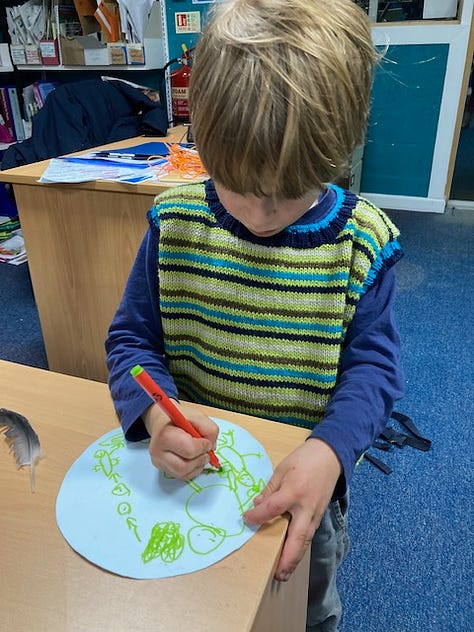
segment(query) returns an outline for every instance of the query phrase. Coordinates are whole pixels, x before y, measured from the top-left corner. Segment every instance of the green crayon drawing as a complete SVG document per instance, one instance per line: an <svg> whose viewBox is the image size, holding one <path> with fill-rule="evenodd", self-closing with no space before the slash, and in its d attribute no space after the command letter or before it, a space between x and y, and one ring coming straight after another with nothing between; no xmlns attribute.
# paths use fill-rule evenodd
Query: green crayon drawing
<svg viewBox="0 0 474 632"><path fill-rule="evenodd" d="M102 449L95 452L94 456L98 461L97 465L94 468L95 471L101 471L108 478L116 481L119 476L118 474L114 472L114 468L119 464L119 458L112 458L111 453L106 450Z"/></svg>
<svg viewBox="0 0 474 632"><path fill-rule="evenodd" d="M166 563L172 562L180 557L184 549L185 540L180 531L180 524L172 522L162 522L154 525L147 545L141 556L144 563L147 563L159 557Z"/></svg>
<svg viewBox="0 0 474 632"><path fill-rule="evenodd" d="M129 496L131 495L131 491L129 487L124 483L118 483L111 491L112 494L118 496Z"/></svg>
<svg viewBox="0 0 474 632"><path fill-rule="evenodd" d="M94 457L99 462L91 468L97 472L101 472L110 480L117 484L111 490L112 496L131 496L131 489L123 482L117 482L122 476L114 469L120 464L120 458L111 455L118 450L125 447L125 440L122 432L118 431L117 433L98 443L99 446L110 448L109 450L103 449L96 450ZM128 515L132 513L132 507L129 502L123 501L117 505L117 511L120 516L127 516L126 521L127 528L133 532L134 536L138 542L142 541L138 531L138 527L135 517Z"/></svg>
<svg viewBox="0 0 474 632"><path fill-rule="evenodd" d="M126 520L126 524L129 530L133 531L133 532L136 539L140 542L142 541L139 535L138 530L138 526L134 517L128 517Z"/></svg>
<svg viewBox="0 0 474 632"><path fill-rule="evenodd" d="M240 535L245 530L245 525L242 520L236 520L235 525L232 530L227 526L229 514L239 518L245 510L249 507L253 498L262 491L265 484L263 479L256 480L247 468L245 459L250 456L261 458L262 454L243 455L239 453L235 447L234 430L229 430L220 434L216 450L222 467L219 472L209 469L204 472L213 481L209 484L200 484L195 480L185 481L192 491L185 503L185 512L188 517L195 525L188 529L186 536L187 544L196 555L206 555L219 548L227 538ZM210 518L207 510L220 487L230 491L227 495L227 504L222 510ZM152 531L149 542L142 556L149 560L149 552L156 537L155 532L156 524ZM167 548L167 542L162 539L160 543L160 551ZM170 553L175 554L174 541L170 540Z"/></svg>
<svg viewBox="0 0 474 632"><path fill-rule="evenodd" d="M208 554L219 548L223 543L228 534L225 530L218 527L204 526L193 526L187 533L188 544L190 548L195 554L202 555Z"/></svg>
<svg viewBox="0 0 474 632"><path fill-rule="evenodd" d="M235 447L234 429L219 433L216 451L222 467L219 471L210 468L202 472L210 482L193 480L183 482L189 487L190 493L184 504L185 515L193 524L183 535L181 523L170 521L163 521L155 523L152 528L145 548L140 555L144 565L158 559L167 564L174 562L183 554L186 544L195 555L205 556L219 548L226 539L241 535L246 527L241 517L245 510L251 505L253 498L263 490L265 483L262 478L256 479L248 469L246 461L248 457L263 458L262 453L242 454ZM110 490L111 495L115 497L128 498L119 502L116 508L118 515L124 517L127 528L131 530L136 540L141 543L137 521L133 515L132 490L123 482L118 481L123 477L115 470L121 461L114 453L125 446L123 434L119 432L100 443L101 448L93 454L97 462L92 468L116 484ZM217 493L225 490L225 505L209 516L209 509L215 500ZM167 479L173 478L163 473L162 476Z"/></svg>
<svg viewBox="0 0 474 632"><path fill-rule="evenodd" d="M98 445L106 447L111 447L110 452L114 452L118 449L125 447L125 439L122 431L118 431L118 432L103 440L97 443Z"/></svg>
<svg viewBox="0 0 474 632"><path fill-rule="evenodd" d="M94 456L99 462L93 467L94 471L101 471L108 478L117 482L117 479L120 478L120 474L114 472L115 467L119 464L120 460L116 457L112 457L112 454L118 450L125 447L125 442L123 433L120 431L97 444L106 448L111 448L110 450L100 449L95 452Z"/></svg>
<svg viewBox="0 0 474 632"><path fill-rule="evenodd" d="M255 456L261 458L262 454L246 455L240 454L235 447L234 430L229 430L219 435L216 451L222 467L217 473L219 481L208 485L197 486L195 481L189 483L193 491L186 501L185 510L188 517L197 525L190 528L187 533L187 541L189 546L194 553L200 555L206 555L220 547L226 538L240 535L246 529L243 520L236 520L235 525L230 531L226 526L229 514L239 518L245 510L249 507L253 498L264 489L265 482L260 478L257 482L247 468L245 460L247 456ZM206 509L219 487L227 488L230 492L226 507L212 517L211 523ZM209 501L205 500L209 495Z"/></svg>
<svg viewBox="0 0 474 632"><path fill-rule="evenodd" d="M129 502L124 501L124 502L119 503L117 507L117 511L119 515L126 515L131 514L132 510L132 507Z"/></svg>

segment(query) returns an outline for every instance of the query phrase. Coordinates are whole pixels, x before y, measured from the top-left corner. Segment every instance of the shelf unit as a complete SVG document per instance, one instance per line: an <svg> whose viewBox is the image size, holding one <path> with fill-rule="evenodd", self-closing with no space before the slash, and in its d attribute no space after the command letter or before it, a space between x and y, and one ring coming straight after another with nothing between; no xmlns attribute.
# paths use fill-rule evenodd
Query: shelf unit
<svg viewBox="0 0 474 632"><path fill-rule="evenodd" d="M12 64L9 49L9 44L5 42L0 45L0 52L3 52L2 58L8 59L8 76L2 77L1 83L15 84L20 96L23 88L37 79L56 81L67 83L77 81L84 77L98 77L102 75L115 76L122 79L132 72L131 81L148 86L152 89L161 89L163 85L163 75L158 72L163 69L169 57L167 35L166 5L165 0L156 0L150 12L142 46L144 53L145 63L120 64L80 65L63 63L61 47L59 46L59 65L43 64ZM5 7L0 9L0 41L8 38ZM171 119L171 100L167 85L165 91L169 118ZM57 33L60 33L59 24L59 15L56 13L56 23ZM20 4L20 0L16 0L16 4ZM0 71L4 70L0 64Z"/></svg>
<svg viewBox="0 0 474 632"><path fill-rule="evenodd" d="M75 38L66 38L63 31L59 6L55 5L55 24L57 51L59 60L59 64L23 63L16 63L15 66L18 71L33 70L57 71L66 70L91 70L118 69L135 71L140 70L155 70L163 67L168 59L166 28L166 5L164 0L155 0L148 16L148 22L144 29L143 40L138 46L142 47L145 64L136 62L124 64L104 63L87 63L87 55L85 65L72 63L68 56L71 52L66 50L66 45L73 41L79 50L85 40L96 42L93 37L83 36L74 42ZM135 46L135 44L129 44L123 43L124 49ZM106 56L109 49L105 46L100 49L102 54L106 51ZM23 49L22 44L16 44L15 48ZM14 62L16 58L12 50L12 58Z"/></svg>
<svg viewBox="0 0 474 632"><path fill-rule="evenodd" d="M162 66L150 65L121 65L117 64L105 65L88 65L84 66L72 65L59 65L55 66L47 65L40 65L28 64L26 65L19 65L15 66L16 70L21 71L28 71L32 72L37 71L53 72L70 71L74 72L95 71L132 71L130 72L159 70Z"/></svg>

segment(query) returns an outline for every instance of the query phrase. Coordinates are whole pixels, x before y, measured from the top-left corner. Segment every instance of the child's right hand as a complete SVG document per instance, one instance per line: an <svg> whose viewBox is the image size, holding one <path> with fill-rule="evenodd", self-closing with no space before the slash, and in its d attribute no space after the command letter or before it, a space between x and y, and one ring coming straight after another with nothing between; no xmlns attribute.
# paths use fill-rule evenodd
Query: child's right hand
<svg viewBox="0 0 474 632"><path fill-rule="evenodd" d="M173 425L164 411L156 404L151 405L142 416L147 430L151 438L149 448L151 460L155 467L169 475L182 480L189 480L198 476L209 461L208 451L215 449L219 428L213 421L200 411L190 406L184 406L174 401L173 402L204 438L194 438L183 430Z"/></svg>

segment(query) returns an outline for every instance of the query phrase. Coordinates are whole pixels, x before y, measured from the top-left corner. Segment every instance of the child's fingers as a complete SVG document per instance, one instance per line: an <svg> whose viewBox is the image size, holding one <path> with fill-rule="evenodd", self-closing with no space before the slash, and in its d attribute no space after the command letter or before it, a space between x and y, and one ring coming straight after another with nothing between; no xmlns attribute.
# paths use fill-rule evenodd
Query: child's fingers
<svg viewBox="0 0 474 632"><path fill-rule="evenodd" d="M254 505L254 508L245 512L243 516L245 522L250 525L260 525L266 522L284 514L288 511L292 504L292 500L286 493L279 489L278 491L274 492L263 493Z"/></svg>
<svg viewBox="0 0 474 632"><path fill-rule="evenodd" d="M188 460L195 459L206 454L211 450L213 446L211 442L208 438L195 438L185 431L174 426L169 426L166 432L166 436L163 432L162 449L171 451L182 458Z"/></svg>
<svg viewBox="0 0 474 632"><path fill-rule="evenodd" d="M311 516L301 513L296 517L292 516L288 530L284 546L275 573L275 579L279 581L287 581L303 557L307 549L311 544L315 529L312 523Z"/></svg>
<svg viewBox="0 0 474 632"><path fill-rule="evenodd" d="M173 404L180 409L181 413L185 416L192 425L199 433L203 437L207 439L211 442L212 446L210 449L214 449L215 447L219 431L219 428L217 424L200 410L191 406L185 404L183 405L173 399Z"/></svg>
<svg viewBox="0 0 474 632"><path fill-rule="evenodd" d="M155 467L168 475L181 480L190 480L200 474L209 461L209 454L206 452L193 459L187 459L173 452L167 451L155 456L152 455L152 461Z"/></svg>

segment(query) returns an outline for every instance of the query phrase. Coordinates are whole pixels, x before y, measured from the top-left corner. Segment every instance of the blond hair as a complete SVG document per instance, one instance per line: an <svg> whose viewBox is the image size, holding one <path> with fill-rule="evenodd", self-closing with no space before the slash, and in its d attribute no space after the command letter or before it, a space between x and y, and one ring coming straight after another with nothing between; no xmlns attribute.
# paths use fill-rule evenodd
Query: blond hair
<svg viewBox="0 0 474 632"><path fill-rule="evenodd" d="M377 55L371 40L370 24L366 15L352 0L235 0L214 5L209 21L197 45L190 86L191 117L195 141L202 160L210 176L226 188L237 193L250 193L260 196L274 196L292 199L337 178L346 172L350 155L355 145L363 141L368 116L373 68Z"/></svg>

